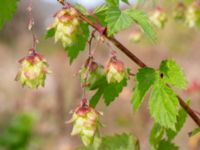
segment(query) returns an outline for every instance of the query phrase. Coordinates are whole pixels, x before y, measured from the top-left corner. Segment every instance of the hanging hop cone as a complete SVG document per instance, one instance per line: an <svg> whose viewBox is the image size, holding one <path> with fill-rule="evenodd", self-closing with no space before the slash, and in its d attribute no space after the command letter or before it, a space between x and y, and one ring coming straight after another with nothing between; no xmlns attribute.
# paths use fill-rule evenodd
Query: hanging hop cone
<svg viewBox="0 0 200 150"><path fill-rule="evenodd" d="M138 27L135 27L132 32L129 36L129 40L134 43L136 43L140 42L143 34L142 30Z"/></svg>
<svg viewBox="0 0 200 150"><path fill-rule="evenodd" d="M63 9L60 11L55 15L55 20L54 24L47 30L52 30L50 29L54 28L55 34L55 42L61 41L64 48L65 47L70 46L72 45L75 38L76 38L76 34L78 30L80 23L78 17L77 11L73 8L69 8L67 9Z"/></svg>
<svg viewBox="0 0 200 150"><path fill-rule="evenodd" d="M102 65L100 65L94 61L93 62L92 58L89 58L81 69L79 73L80 73L81 82L84 86L85 87L91 89L95 88L95 87L98 82L99 81L103 78L104 74L104 70Z"/></svg>
<svg viewBox="0 0 200 150"><path fill-rule="evenodd" d="M16 77L16 81L18 81L23 85L21 86L26 86L30 88L36 88L40 86L44 86L45 84L46 75L51 72L48 67L48 65L44 57L38 53L33 49L30 49L29 54L29 55L21 59L19 62L21 66L21 67Z"/></svg>
<svg viewBox="0 0 200 150"><path fill-rule="evenodd" d="M87 146L93 143L94 138L98 131L98 126L100 125L99 118L100 113L96 111L96 110L91 107L90 107L86 104L84 104L76 108L75 112L73 114L72 119L67 122L69 123L73 123L73 128L71 134L72 135L80 135L83 143L86 147Z"/></svg>
<svg viewBox="0 0 200 150"><path fill-rule="evenodd" d="M167 15L165 11L159 7L157 7L152 14L149 19L150 19L150 20L156 27L160 28L164 28L165 25L167 21Z"/></svg>
<svg viewBox="0 0 200 150"><path fill-rule="evenodd" d="M196 1L192 3L188 8L186 12L186 18L185 22L187 26L191 28L193 27L200 26L200 3Z"/></svg>
<svg viewBox="0 0 200 150"><path fill-rule="evenodd" d="M113 56L109 61L106 67L106 74L107 82L110 83L114 83L118 82L118 83L122 81L126 76L126 70L124 66L124 63L116 58L116 56Z"/></svg>
<svg viewBox="0 0 200 150"><path fill-rule="evenodd" d="M179 2L176 6L173 11L173 15L174 19L178 21L182 21L185 20L186 7L183 3Z"/></svg>

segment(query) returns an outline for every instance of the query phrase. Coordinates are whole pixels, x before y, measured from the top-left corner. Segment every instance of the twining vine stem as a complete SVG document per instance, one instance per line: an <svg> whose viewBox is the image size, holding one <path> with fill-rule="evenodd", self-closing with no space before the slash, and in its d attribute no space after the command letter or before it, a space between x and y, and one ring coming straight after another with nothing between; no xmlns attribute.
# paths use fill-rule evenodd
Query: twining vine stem
<svg viewBox="0 0 200 150"><path fill-rule="evenodd" d="M136 56L121 43L114 37L112 36L108 36L105 28L98 23L94 22L88 18L88 17L83 14L69 3L65 3L64 0L57 0L58 2L64 6L67 6L76 9L77 12L79 16L82 20L86 22L97 31L103 36L110 41L120 50L126 55L135 63L140 67L143 68L148 66L140 59ZM198 126L200 127L200 119L195 113L184 101L181 97L177 95L177 97L179 101L179 103L189 115Z"/></svg>

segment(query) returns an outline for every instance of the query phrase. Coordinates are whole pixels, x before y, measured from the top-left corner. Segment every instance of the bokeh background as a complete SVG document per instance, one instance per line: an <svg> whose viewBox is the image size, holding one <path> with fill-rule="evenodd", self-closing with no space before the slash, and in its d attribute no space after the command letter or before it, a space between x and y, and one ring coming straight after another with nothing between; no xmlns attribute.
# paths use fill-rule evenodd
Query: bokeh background
<svg viewBox="0 0 200 150"><path fill-rule="evenodd" d="M27 29L28 18L27 13L28 0L25 0L20 2L16 13L11 21L7 22L0 32L0 137L4 139L4 146L6 142L10 150L75 150L81 143L79 137L71 137L70 133L72 126L64 123L72 116L68 113L79 104L82 95L82 91L77 73L87 57L87 52L81 53L76 61L70 66L69 60L60 44L54 44L53 39L47 40L44 39L45 30L53 21L53 14L62 7L52 0L40 0L34 1L33 9L35 21L34 29L39 39L38 51L45 55L53 72L47 79L45 88L40 88L36 90L22 88L20 84L14 81L15 76L19 67L18 60L27 54L27 50L32 46L32 39L31 34ZM125 30L116 35L117 39L126 45L129 49L146 63L153 67L158 68L161 60L168 58L174 58L182 67L186 74L189 84L188 91L176 91L185 98L191 98L191 105L195 110L200 111L200 29L190 29L181 23L177 23L170 16L173 3L164 3L163 6L168 12L169 16L167 24L165 28L161 30L157 30L158 40L156 44L153 44L143 37L141 42L136 44L129 41L129 36L133 28ZM128 85L116 100L108 108L104 105L103 100L98 104L97 109L103 112L104 116L101 119L105 127L101 128L102 135L111 135L117 133L129 132L135 135L140 139L141 150L149 150L148 138L153 121L148 112L146 100L138 112L133 112L130 101L132 89L134 82L130 81ZM200 136L189 137L188 134L195 126L192 120L188 117L187 121L183 128L174 141L179 145L181 150L200 150ZM110 55L107 45L103 43L98 45L95 57L98 62L105 64ZM118 55L133 72L137 71L137 66L130 61L125 55L116 49ZM92 1L82 1L90 10L96 4ZM142 6L146 10L153 9L149 1ZM12 142L21 144L21 149L11 145ZM0 150L7 150L1 146ZM89 92L88 97L93 94Z"/></svg>

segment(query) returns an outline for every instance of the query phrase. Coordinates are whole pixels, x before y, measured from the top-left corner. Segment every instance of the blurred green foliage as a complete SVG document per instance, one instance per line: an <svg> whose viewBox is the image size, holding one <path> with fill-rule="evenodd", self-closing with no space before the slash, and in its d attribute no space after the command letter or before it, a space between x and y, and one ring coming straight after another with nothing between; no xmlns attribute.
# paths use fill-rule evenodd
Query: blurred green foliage
<svg viewBox="0 0 200 150"><path fill-rule="evenodd" d="M34 123L34 116L29 113L21 113L19 114L18 114L9 122L0 136L0 149L3 148L7 150L27 150L27 147L31 137Z"/></svg>

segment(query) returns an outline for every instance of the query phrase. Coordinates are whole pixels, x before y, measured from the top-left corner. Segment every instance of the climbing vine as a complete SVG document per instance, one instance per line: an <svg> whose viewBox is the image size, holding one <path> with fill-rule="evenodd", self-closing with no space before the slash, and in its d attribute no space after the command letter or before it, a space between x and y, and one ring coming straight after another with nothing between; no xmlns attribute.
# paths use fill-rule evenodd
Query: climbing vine
<svg viewBox="0 0 200 150"><path fill-rule="evenodd" d="M48 27L45 35L46 39L54 37L55 43L60 42L67 54L72 64L81 52L86 51L86 46L88 43L88 55L79 72L81 85L83 92L80 105L75 108L71 119L66 122L74 124L71 135L79 135L83 143L83 147L77 148L81 150L127 150L140 149L139 140L131 134L117 134L114 136L109 136L102 137L100 133L102 125L100 119L103 113L95 109L101 99L103 100L108 108L110 104L115 101L124 88L130 80L134 80L132 95L130 99L132 105L133 111L137 111L140 107L147 93L150 94L148 102L148 109L151 116L154 120L154 124L151 131L149 139L150 146L152 150L160 150L164 149L173 150L179 149L172 141L184 125L187 115L196 123L198 128L194 129L190 135L193 135L199 132L200 123L200 119L198 115L189 105L189 100L185 100L178 95L173 89L180 90L186 89L187 85L187 81L182 68L173 59L166 59L161 62L159 68L152 68L147 65L115 38L115 34L129 27L134 25L135 29L129 38L134 42L140 42L143 35L153 43L157 42L156 31L165 27L169 16L163 7L159 6L161 2L152 1L152 5L154 6L154 10L150 12L146 12L139 6L147 2L138 0L135 4L130 4L128 0L106 0L104 4L96 7L92 12L87 10L85 7L77 3L68 2L63 0L56 1L61 4L61 9L56 12L54 16L54 23ZM33 44L28 51L28 55L19 60L20 66L16 78L24 87L33 88L37 88L45 85L46 76L52 73L44 57L37 50L37 39L33 29L35 23L32 14L33 9L31 0L28 8L29 20L28 29L32 34L33 40ZM200 3L198 0L184 1L171 3L176 3L171 15L178 23L182 23L189 28L198 28L200 25ZM0 2L0 28L9 19L10 19L16 8L18 0ZM98 63L95 56L96 46L92 46L93 39L97 39L97 44L106 43L110 52L110 56L106 63ZM117 55L118 50L122 52L136 64L140 67L137 72L133 72ZM93 97L87 97L87 91L93 91ZM121 9L121 2L126 5L125 9Z"/></svg>

